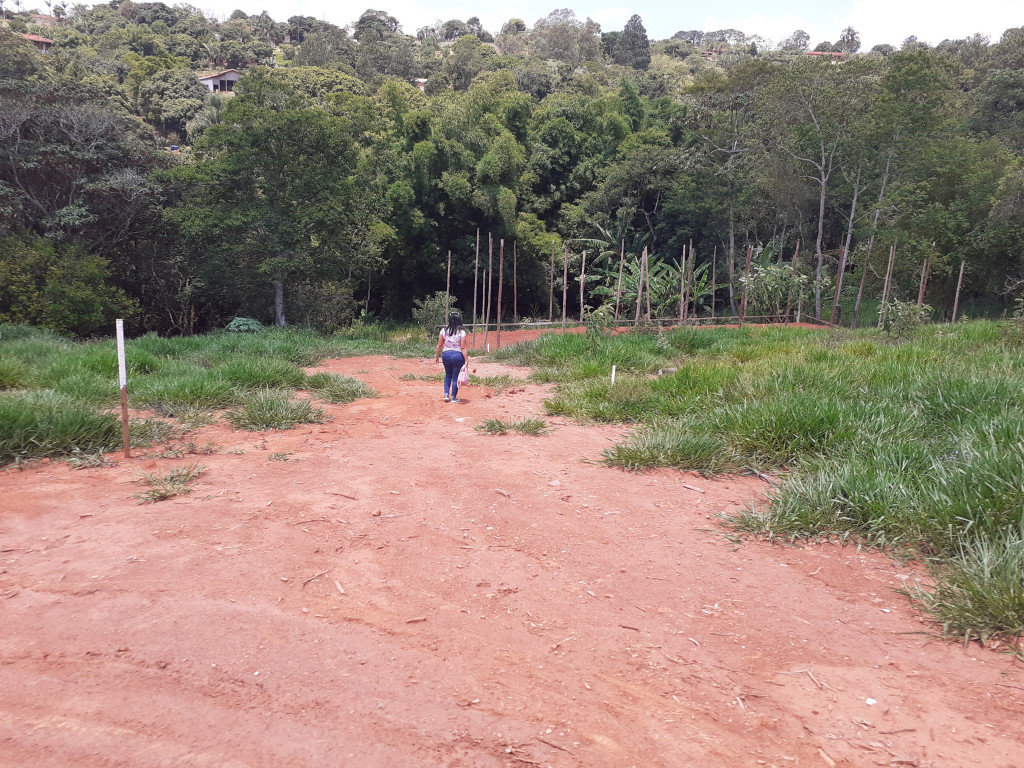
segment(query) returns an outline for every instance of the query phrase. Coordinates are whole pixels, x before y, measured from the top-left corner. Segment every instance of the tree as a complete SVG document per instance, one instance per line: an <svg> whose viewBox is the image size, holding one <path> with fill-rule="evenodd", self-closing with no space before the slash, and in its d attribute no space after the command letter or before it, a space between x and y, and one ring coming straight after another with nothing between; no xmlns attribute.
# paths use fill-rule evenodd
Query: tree
<svg viewBox="0 0 1024 768"><path fill-rule="evenodd" d="M383 11L367 9L355 23L353 37L361 43L368 43L382 40L400 33L400 25L397 19Z"/></svg>
<svg viewBox="0 0 1024 768"><path fill-rule="evenodd" d="M806 51L809 45L810 37L808 33L803 30L797 29L788 37L781 41L779 45L780 49L790 51Z"/></svg>
<svg viewBox="0 0 1024 768"><path fill-rule="evenodd" d="M853 62L838 68L822 61L807 61L795 66L783 74L765 93L761 106L762 129L769 146L793 163L795 173L816 187L818 202L816 217L815 253L817 260L815 287L815 317L821 317L821 289L824 261L823 241L826 229L827 203L834 173L839 170L845 150L851 142L852 126L862 110L870 80Z"/></svg>
<svg viewBox="0 0 1024 768"><path fill-rule="evenodd" d="M835 46L837 50L850 54L856 53L860 48L861 45L859 33L851 26L847 26L841 33L840 37Z"/></svg>
<svg viewBox="0 0 1024 768"><path fill-rule="evenodd" d="M589 19L585 22L580 22L570 9L562 9L551 12L548 16L538 20L529 35L529 49L531 54L538 57L563 61L574 66L584 60L597 60L600 55L600 26Z"/></svg>
<svg viewBox="0 0 1024 768"><path fill-rule="evenodd" d="M313 279L338 279L351 266L372 255L372 249L364 249L366 234L374 221L372 200L355 177L358 155L346 120L328 115L321 109L301 107L291 98L279 108L264 106L283 90L264 75L251 75L240 81L236 96L226 108L220 124L209 127L195 148L200 160L195 166L178 168L173 177L183 188L187 203L176 214L179 223L191 238L201 238L241 275L250 274L256 285L273 285L276 323L285 324L285 286Z"/></svg>
<svg viewBox="0 0 1024 768"><path fill-rule="evenodd" d="M634 14L628 21L614 45L612 56L613 61L617 64L641 70L646 70L650 64L651 60L650 44L640 16Z"/></svg>
<svg viewBox="0 0 1024 768"><path fill-rule="evenodd" d="M135 211L133 185L140 175L161 164L161 155L138 121L116 107L100 88L61 78L45 82L0 80L0 210L11 217L0 216L0 220L15 221L17 229L52 237L77 238L111 242L132 234L132 215ZM99 207L105 199L120 200L120 208L127 219L101 217Z"/></svg>
<svg viewBox="0 0 1024 768"><path fill-rule="evenodd" d="M161 126L167 132L174 132L181 136L186 136L186 124L202 110L210 92L196 77L192 71L185 69L174 69L158 72L142 84L139 91L139 109L146 119Z"/></svg>

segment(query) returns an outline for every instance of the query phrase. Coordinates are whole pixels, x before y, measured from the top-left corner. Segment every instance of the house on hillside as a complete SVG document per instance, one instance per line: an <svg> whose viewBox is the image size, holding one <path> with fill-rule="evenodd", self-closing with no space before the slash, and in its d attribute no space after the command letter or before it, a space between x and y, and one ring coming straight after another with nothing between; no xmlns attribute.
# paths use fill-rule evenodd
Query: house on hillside
<svg viewBox="0 0 1024 768"><path fill-rule="evenodd" d="M805 55L817 57L830 57L833 63L845 61L848 59L848 54L840 51L806 51Z"/></svg>
<svg viewBox="0 0 1024 768"><path fill-rule="evenodd" d="M61 18L54 16L35 13L30 13L30 23L35 25L48 27L57 26L61 26L63 22Z"/></svg>
<svg viewBox="0 0 1024 768"><path fill-rule="evenodd" d="M44 53L49 53L53 44L53 40L36 35L30 34L22 34L21 36L25 39L33 43L39 52Z"/></svg>
<svg viewBox="0 0 1024 768"><path fill-rule="evenodd" d="M208 87L210 91L224 93L228 93L233 92L235 84L241 76L237 69L228 69L223 71L211 72L200 72L196 74L199 81Z"/></svg>

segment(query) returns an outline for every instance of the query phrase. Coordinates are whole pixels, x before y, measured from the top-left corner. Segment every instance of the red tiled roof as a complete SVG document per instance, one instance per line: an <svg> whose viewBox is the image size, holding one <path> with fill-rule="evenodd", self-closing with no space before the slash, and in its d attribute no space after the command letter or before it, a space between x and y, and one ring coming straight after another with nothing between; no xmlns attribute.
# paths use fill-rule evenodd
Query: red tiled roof
<svg viewBox="0 0 1024 768"><path fill-rule="evenodd" d="M197 79L208 79L221 76L230 72L235 72L236 74L240 74L238 70L233 68L215 72L197 72Z"/></svg>
<svg viewBox="0 0 1024 768"><path fill-rule="evenodd" d="M37 35L29 34L23 34L22 37L30 41L37 42L41 42L51 44L53 44L53 40L43 37Z"/></svg>

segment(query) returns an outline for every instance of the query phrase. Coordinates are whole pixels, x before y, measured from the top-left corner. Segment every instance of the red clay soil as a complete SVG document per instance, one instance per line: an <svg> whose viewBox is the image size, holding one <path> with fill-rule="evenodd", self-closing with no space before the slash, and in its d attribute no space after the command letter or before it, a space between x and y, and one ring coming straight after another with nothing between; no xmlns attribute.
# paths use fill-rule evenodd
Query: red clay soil
<svg viewBox="0 0 1024 768"><path fill-rule="evenodd" d="M154 766L551 767L632 766L1024 766L1024 666L1003 652L938 642L898 590L914 572L878 553L831 545L791 547L737 540L717 525L716 515L757 501L768 487L757 478L708 478L667 470L631 474L599 464L601 452L627 432L619 426L582 426L553 417L548 436L491 436L474 430L483 420L541 417L549 387L527 383L505 394L468 386L463 404L445 404L439 382L420 379L440 372L432 360L357 359L331 360L318 368L367 380L383 396L327 408L335 420L282 432L249 433L214 424L187 439L218 445L217 453L173 459L140 456L111 467L76 471L56 462L0 473L0 766ZM139 506L137 477L194 462L206 466L193 494ZM477 375L528 372L474 360Z"/></svg>

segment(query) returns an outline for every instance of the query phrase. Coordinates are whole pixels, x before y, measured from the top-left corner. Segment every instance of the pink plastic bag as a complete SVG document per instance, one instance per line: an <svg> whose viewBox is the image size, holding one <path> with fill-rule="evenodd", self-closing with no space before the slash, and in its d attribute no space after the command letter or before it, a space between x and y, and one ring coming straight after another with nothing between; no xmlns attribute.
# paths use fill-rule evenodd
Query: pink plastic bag
<svg viewBox="0 0 1024 768"><path fill-rule="evenodd" d="M462 387L469 384L469 377L468 370L465 365L460 371L457 380L458 387Z"/></svg>

